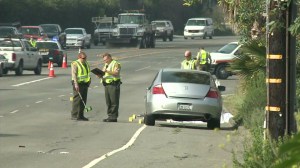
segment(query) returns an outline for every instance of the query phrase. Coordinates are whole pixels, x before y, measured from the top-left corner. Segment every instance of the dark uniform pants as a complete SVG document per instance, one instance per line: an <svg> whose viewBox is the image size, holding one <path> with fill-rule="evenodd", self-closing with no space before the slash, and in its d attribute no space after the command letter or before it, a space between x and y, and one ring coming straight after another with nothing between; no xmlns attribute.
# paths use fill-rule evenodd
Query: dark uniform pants
<svg viewBox="0 0 300 168"><path fill-rule="evenodd" d="M109 119L117 119L118 117L119 102L120 96L120 84L115 84L117 85L106 85L105 88L105 94L107 109L107 114Z"/></svg>
<svg viewBox="0 0 300 168"><path fill-rule="evenodd" d="M85 107L80 97L78 92L75 89L74 84L73 86L73 102L71 114L73 118L80 118L84 117L84 109ZM85 103L85 105L87 101L88 85L86 84L79 84L79 91L81 95L83 100Z"/></svg>

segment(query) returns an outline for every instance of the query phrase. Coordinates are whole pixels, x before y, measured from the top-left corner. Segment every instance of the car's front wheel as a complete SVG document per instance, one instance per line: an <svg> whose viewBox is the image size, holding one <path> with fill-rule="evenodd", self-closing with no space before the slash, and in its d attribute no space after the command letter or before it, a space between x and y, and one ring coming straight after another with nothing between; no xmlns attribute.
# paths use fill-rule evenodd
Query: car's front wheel
<svg viewBox="0 0 300 168"><path fill-rule="evenodd" d="M34 70L35 75L40 75L42 70L42 61L38 61L38 63L35 69Z"/></svg>
<svg viewBox="0 0 300 168"><path fill-rule="evenodd" d="M23 63L21 60L18 66L15 70L15 74L18 76L22 75L23 73Z"/></svg>
<svg viewBox="0 0 300 168"><path fill-rule="evenodd" d="M155 118L151 115L147 114L149 115L145 114L144 119L144 123L149 126L154 126L155 124Z"/></svg>
<svg viewBox="0 0 300 168"><path fill-rule="evenodd" d="M216 75L218 79L227 79L229 76L229 72L226 71L226 65L224 64L222 64L218 66L216 70Z"/></svg>

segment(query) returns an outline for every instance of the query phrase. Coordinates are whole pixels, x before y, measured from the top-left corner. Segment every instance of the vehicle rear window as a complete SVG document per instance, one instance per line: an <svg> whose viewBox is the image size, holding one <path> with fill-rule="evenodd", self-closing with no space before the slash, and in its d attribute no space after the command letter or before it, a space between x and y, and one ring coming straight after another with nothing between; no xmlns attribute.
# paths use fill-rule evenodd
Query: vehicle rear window
<svg viewBox="0 0 300 168"><path fill-rule="evenodd" d="M44 42L38 42L36 45L36 46L39 50L40 48L53 49L58 49L58 47L56 43L51 43L47 42L43 43Z"/></svg>
<svg viewBox="0 0 300 168"><path fill-rule="evenodd" d="M162 82L167 83L187 83L204 84L209 85L210 83L210 78L208 75L199 73L197 72L175 72L169 71L171 72L163 72L162 75Z"/></svg>
<svg viewBox="0 0 300 168"><path fill-rule="evenodd" d="M237 45L239 44L230 43L232 44L228 44L219 49L218 52L221 53L229 54L230 53L239 46Z"/></svg>
<svg viewBox="0 0 300 168"><path fill-rule="evenodd" d="M18 41L4 40L2 41L0 41L0 47L22 47L21 43Z"/></svg>

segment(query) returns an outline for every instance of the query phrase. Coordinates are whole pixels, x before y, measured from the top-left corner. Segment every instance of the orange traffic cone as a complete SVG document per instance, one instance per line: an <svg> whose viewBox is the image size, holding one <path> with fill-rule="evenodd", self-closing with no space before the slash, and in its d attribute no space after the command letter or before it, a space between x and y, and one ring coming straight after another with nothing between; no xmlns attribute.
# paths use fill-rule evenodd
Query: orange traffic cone
<svg viewBox="0 0 300 168"><path fill-rule="evenodd" d="M51 77L55 77L53 66L53 65L52 61L51 64L49 74L48 76Z"/></svg>
<svg viewBox="0 0 300 168"><path fill-rule="evenodd" d="M48 65L48 69L50 69L51 65L51 61L49 59Z"/></svg>
<svg viewBox="0 0 300 168"><path fill-rule="evenodd" d="M68 67L67 64L66 58L66 54L64 54L63 59L62 68L67 68Z"/></svg>

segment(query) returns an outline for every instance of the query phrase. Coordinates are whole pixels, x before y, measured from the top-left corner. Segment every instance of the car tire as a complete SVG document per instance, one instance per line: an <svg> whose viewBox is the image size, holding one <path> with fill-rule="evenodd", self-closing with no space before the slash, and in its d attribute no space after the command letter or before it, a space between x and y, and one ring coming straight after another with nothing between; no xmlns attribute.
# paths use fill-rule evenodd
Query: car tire
<svg viewBox="0 0 300 168"><path fill-rule="evenodd" d="M42 70L42 62L43 61L39 60L37 65L35 69L34 70L35 75L40 75Z"/></svg>
<svg viewBox="0 0 300 168"><path fill-rule="evenodd" d="M169 41L173 41L173 33L172 31L169 37Z"/></svg>
<svg viewBox="0 0 300 168"><path fill-rule="evenodd" d="M216 73L215 73L218 79L227 79L229 76L229 74L226 70L226 65L224 64L220 64L222 65L217 66Z"/></svg>
<svg viewBox="0 0 300 168"><path fill-rule="evenodd" d="M3 64L0 64L0 77L4 76L3 75Z"/></svg>
<svg viewBox="0 0 300 168"><path fill-rule="evenodd" d="M211 119L207 121L207 128L209 129L213 129L218 128L219 130L220 126L220 119L215 118L211 118Z"/></svg>
<svg viewBox="0 0 300 168"><path fill-rule="evenodd" d="M98 40L94 40L94 45L97 46L98 44Z"/></svg>
<svg viewBox="0 0 300 168"><path fill-rule="evenodd" d="M2 68L2 73L5 74L9 73L8 72L8 69L4 68L3 70Z"/></svg>
<svg viewBox="0 0 300 168"><path fill-rule="evenodd" d="M15 70L15 74L18 76L21 76L23 73L23 63L24 62L20 61L18 66Z"/></svg>
<svg viewBox="0 0 300 168"><path fill-rule="evenodd" d="M154 126L155 124L155 118L151 115L147 114L149 115L146 114L144 117L144 123L149 126Z"/></svg>

